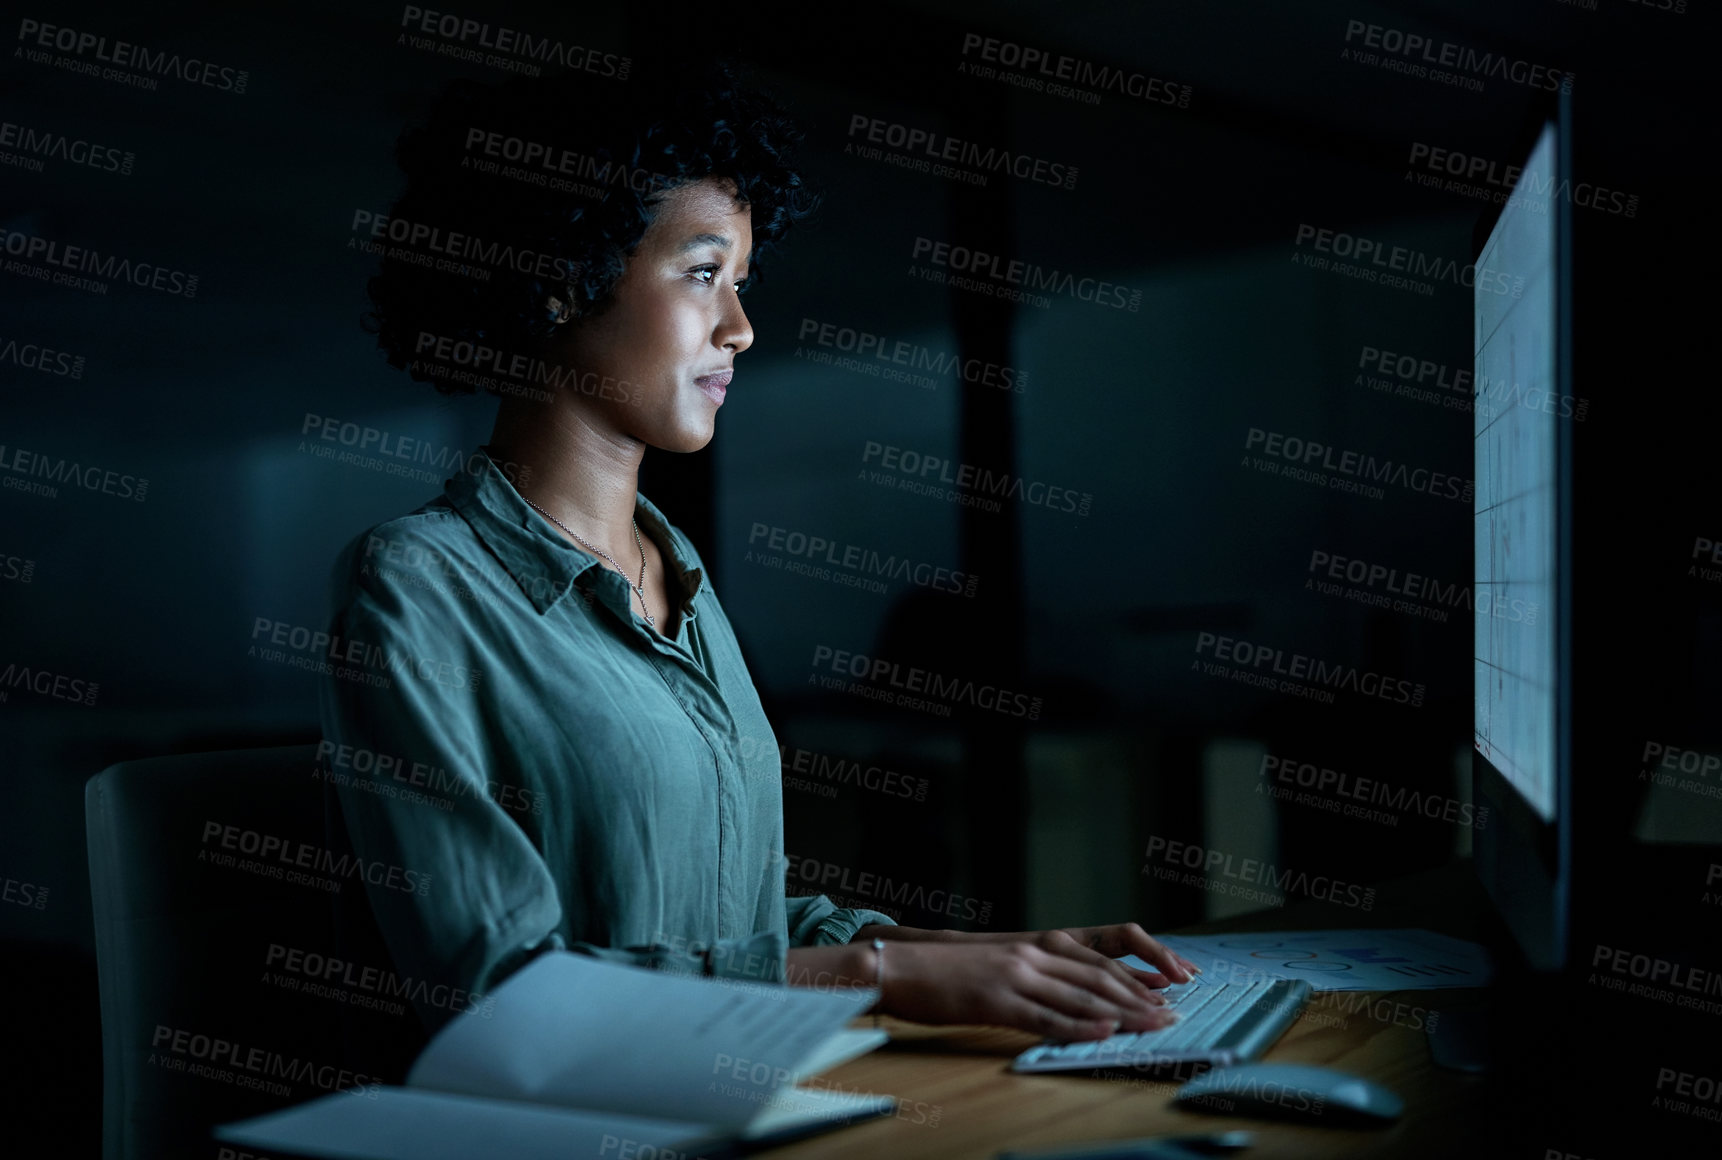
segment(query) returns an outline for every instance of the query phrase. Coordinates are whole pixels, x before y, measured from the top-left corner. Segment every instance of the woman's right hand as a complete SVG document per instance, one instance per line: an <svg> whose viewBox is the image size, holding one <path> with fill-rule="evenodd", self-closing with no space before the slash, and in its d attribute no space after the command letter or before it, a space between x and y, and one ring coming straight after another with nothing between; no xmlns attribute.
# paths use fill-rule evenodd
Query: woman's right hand
<svg viewBox="0 0 1722 1160"><path fill-rule="evenodd" d="M1045 950L1031 942L1000 943L888 940L883 951L882 994L877 1011L926 1024L985 1024L1016 1028L1061 1041L1093 1040L1122 1031L1152 1030L1169 1025L1178 1017L1164 1006L1164 996L1135 980L1126 981L1109 969Z"/></svg>

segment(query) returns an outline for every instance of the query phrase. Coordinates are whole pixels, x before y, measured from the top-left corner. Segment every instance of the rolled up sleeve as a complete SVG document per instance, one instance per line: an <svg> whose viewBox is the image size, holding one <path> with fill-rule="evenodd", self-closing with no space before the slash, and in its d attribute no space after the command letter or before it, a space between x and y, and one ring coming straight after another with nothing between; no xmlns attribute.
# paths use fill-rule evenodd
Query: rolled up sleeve
<svg viewBox="0 0 1722 1160"><path fill-rule="evenodd" d="M674 947L663 944L634 947L604 947L582 942L573 943L566 949L619 963L678 973L778 983L786 977L786 940L781 932L764 931L738 938L715 940L708 944L697 943Z"/></svg>
<svg viewBox="0 0 1722 1160"><path fill-rule="evenodd" d="M786 897L786 910L789 945L794 946L807 946L845 944L852 941L861 928L870 925L897 925L892 918L880 912L861 908L838 907L826 895Z"/></svg>

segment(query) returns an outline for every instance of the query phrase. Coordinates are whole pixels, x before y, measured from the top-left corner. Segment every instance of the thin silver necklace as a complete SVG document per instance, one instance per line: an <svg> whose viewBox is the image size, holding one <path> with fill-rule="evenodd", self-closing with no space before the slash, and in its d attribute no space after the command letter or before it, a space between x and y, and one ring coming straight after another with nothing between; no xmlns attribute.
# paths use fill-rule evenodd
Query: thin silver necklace
<svg viewBox="0 0 1722 1160"><path fill-rule="evenodd" d="M610 562L623 577L626 583L626 570L612 557L601 549L589 543L549 512L528 498L522 496L529 505L544 515L581 544ZM646 569L646 559L636 519L633 523L634 536L640 552L641 564L639 583L629 586L640 599L643 614L648 626L655 628L655 619L650 613L646 605L643 586Z"/></svg>

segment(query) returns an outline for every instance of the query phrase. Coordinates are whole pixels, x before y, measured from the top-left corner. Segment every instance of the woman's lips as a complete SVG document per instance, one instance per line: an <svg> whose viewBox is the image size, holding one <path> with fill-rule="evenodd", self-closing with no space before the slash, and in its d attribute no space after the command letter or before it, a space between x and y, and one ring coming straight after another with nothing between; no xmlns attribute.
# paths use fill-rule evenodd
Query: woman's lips
<svg viewBox="0 0 1722 1160"><path fill-rule="evenodd" d="M695 382L703 392L717 404L721 406L727 392L727 387L733 376L733 372L726 371L696 378Z"/></svg>

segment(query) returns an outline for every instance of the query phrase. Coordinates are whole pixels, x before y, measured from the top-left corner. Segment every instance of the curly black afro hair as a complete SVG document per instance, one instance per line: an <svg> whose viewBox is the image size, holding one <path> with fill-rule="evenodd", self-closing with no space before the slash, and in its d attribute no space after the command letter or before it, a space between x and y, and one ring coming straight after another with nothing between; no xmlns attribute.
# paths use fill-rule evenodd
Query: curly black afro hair
<svg viewBox="0 0 1722 1160"><path fill-rule="evenodd" d="M757 285L762 257L819 203L794 164L804 134L772 96L743 84L727 62L664 59L636 62L625 81L572 70L490 84L460 78L441 91L424 122L403 131L395 155L407 183L385 223L371 232L384 247L378 273L367 284L373 308L361 320L392 364L447 395L476 393L471 381L437 375L416 355L424 335L510 352L526 352L552 333L557 302L571 305L577 317L599 313L650 223L656 201L665 189L711 177L729 178L751 213L754 242L748 282Z"/></svg>

